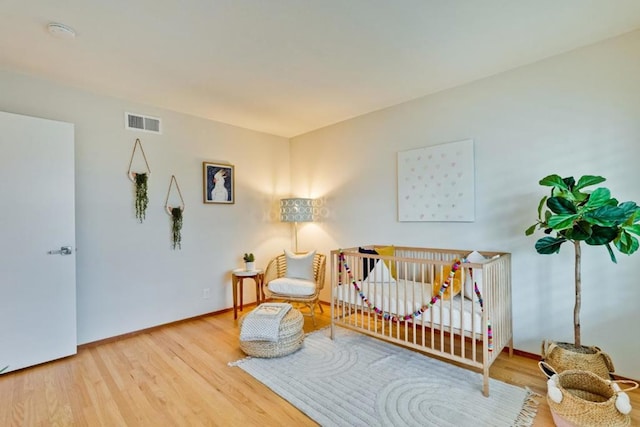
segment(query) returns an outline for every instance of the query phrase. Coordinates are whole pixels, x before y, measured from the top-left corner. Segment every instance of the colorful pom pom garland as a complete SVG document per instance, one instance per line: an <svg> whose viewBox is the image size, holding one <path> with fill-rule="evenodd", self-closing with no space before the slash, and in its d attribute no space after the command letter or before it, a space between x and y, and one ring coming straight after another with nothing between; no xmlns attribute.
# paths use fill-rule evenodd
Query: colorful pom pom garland
<svg viewBox="0 0 640 427"><path fill-rule="evenodd" d="M461 268L461 263L467 261L458 259L454 260L448 277L443 283L438 293L432 297L430 301L412 313L402 316L398 316L389 312L386 312L378 307L374 306L358 285L351 270L346 261L343 251L340 249L338 260L338 286L342 286L342 274L343 270L347 273L349 282L353 285L357 293L370 310L374 311L380 318L394 322L407 322L413 320L425 312L439 301L446 290L452 282L455 274ZM493 351L493 335L490 321L489 320L487 325L488 339L488 351ZM484 310L483 301L480 291L474 280L474 291L478 299L481 309ZM471 275L473 281L472 269L469 269Z"/></svg>
<svg viewBox="0 0 640 427"><path fill-rule="evenodd" d="M407 321L412 320L419 316L440 300L445 291L449 286L456 272L460 267L461 261L457 258L451 266L451 271L448 278L443 283L438 293L432 297L429 303L420 307L419 309L412 313L404 316L398 316L388 312L386 312L372 304L358 285L349 266L346 261L343 251L339 251L339 255L340 267L344 267L344 271L347 271L349 282L353 285L363 302L380 317L386 320L391 320L394 322ZM340 268L338 272L342 272ZM342 285L341 281L338 285Z"/></svg>

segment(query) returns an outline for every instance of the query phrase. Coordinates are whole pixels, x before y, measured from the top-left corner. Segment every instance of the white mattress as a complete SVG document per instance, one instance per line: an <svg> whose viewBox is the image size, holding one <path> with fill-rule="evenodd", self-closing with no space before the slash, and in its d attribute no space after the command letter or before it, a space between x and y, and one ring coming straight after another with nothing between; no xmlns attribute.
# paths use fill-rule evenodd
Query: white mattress
<svg viewBox="0 0 640 427"><path fill-rule="evenodd" d="M401 317L416 311L421 307L428 304L431 299L431 284L415 282L406 280L398 280L390 283L358 282L359 287L372 305L388 313ZM451 300L440 300L424 312L421 316L417 316L415 322L420 323L424 322L426 326L441 329L445 329L450 326L454 328L476 333L482 333L482 309L477 301L472 301L459 294ZM334 292L334 297L339 301L361 307L366 306L352 284L341 284Z"/></svg>

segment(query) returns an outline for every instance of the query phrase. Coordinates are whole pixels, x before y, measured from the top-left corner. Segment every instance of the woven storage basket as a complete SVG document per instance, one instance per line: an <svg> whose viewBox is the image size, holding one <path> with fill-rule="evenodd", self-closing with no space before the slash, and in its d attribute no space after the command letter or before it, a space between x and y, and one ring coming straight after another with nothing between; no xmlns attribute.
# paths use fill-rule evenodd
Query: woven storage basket
<svg viewBox="0 0 640 427"><path fill-rule="evenodd" d="M547 399L556 427L600 427L604 426L617 427L625 427L630 425L631 420L628 414L631 410L628 396L624 392L637 388L638 384L632 381L625 380L615 381L607 380L589 371L569 370L548 376L548 370L553 372L553 368L543 362L539 362L541 369L549 379ZM620 383L632 385L623 391L618 385ZM623 410L627 413L620 412Z"/></svg>
<svg viewBox="0 0 640 427"><path fill-rule="evenodd" d="M567 370L582 370L592 372L605 379L610 379L610 373L615 371L613 363L610 357L599 348L594 346L590 347L583 347L585 352L578 352L571 350L575 348L572 344L560 342L552 342L546 340L542 342L542 360L551 366L558 373Z"/></svg>
<svg viewBox="0 0 640 427"><path fill-rule="evenodd" d="M303 326L304 320L302 313L298 309L291 308L281 321L279 329L279 337L277 342L269 341L240 341L240 347L244 353L250 356L264 358L271 358L284 356L294 352L299 349L302 345L304 338ZM244 315L239 322L241 328L244 320Z"/></svg>

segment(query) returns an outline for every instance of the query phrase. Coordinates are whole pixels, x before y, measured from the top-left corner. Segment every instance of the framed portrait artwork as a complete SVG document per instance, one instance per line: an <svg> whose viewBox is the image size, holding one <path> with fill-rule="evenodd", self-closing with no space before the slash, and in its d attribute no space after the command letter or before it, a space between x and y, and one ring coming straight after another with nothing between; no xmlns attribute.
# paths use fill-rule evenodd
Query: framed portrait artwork
<svg viewBox="0 0 640 427"><path fill-rule="evenodd" d="M234 194L235 186L234 166L229 164L223 164L207 162L203 162L203 203L226 204L231 204L235 203L235 198Z"/></svg>

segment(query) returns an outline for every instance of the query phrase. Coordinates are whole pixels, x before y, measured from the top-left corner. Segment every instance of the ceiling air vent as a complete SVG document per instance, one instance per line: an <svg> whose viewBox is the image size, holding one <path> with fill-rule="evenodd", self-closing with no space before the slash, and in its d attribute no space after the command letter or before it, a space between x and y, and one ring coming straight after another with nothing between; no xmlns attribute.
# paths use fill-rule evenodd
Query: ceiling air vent
<svg viewBox="0 0 640 427"><path fill-rule="evenodd" d="M128 129L137 130L154 133L161 134L161 120L158 118L129 113L125 113L125 127Z"/></svg>

